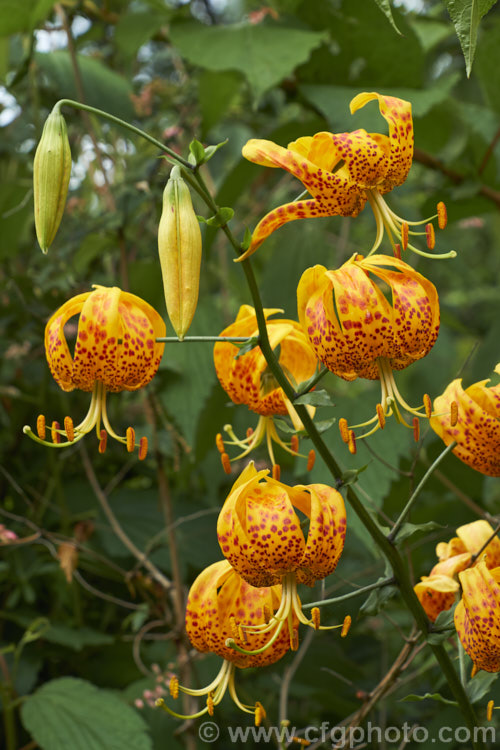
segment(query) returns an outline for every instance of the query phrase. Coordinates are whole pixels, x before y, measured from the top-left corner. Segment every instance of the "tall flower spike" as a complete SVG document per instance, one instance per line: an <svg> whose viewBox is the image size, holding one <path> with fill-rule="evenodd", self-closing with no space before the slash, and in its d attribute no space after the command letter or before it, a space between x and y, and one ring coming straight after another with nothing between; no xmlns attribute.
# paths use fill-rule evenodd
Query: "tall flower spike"
<svg viewBox="0 0 500 750"><path fill-rule="evenodd" d="M28 425L23 428L24 433L37 442L51 447L60 448L71 445L95 428L101 452L105 449L107 434L126 445L129 452L139 445L139 458L145 458L147 451L146 437L135 443L135 431L129 427L125 436L118 435L111 426L108 418L106 400L107 392L134 391L146 385L157 372L165 344L156 342L156 338L165 336L165 324L154 308L137 296L121 291L118 287L108 288L95 285L94 291L78 295L67 302L49 319L45 331L45 351L50 370L58 385L65 391L77 389L92 393L90 408L85 418L76 427L68 416L64 421L64 429L56 422L52 423L52 442L46 440L45 416L40 415L37 420L37 436ZM73 358L70 353L64 330L65 325L74 315L79 315L78 329Z"/></svg>
<svg viewBox="0 0 500 750"><path fill-rule="evenodd" d="M453 448L453 452L462 462L479 472L489 476L500 476L500 384L487 388L488 380L478 382L463 390L461 379L456 379L449 384L442 395L435 399L434 404L435 415L430 420L431 427L447 446L454 441L458 444ZM451 403L457 404L456 415L450 412ZM500 364L495 367L495 372L500 374Z"/></svg>
<svg viewBox="0 0 500 750"><path fill-rule="evenodd" d="M393 370L401 370L428 354L437 339L440 320L438 296L434 285L411 267L399 259L381 255L365 258L356 254L337 270L329 270L320 265L307 269L300 279L297 291L299 319L317 356L326 367L340 377L349 381L359 377L381 381L381 399L372 418L362 424L349 427L344 418L338 421L344 441L355 447L355 438L364 437L385 426L385 419L393 414L398 421L413 429L414 425L405 421L400 411L400 406L413 417L422 418L428 411L428 397L416 410L408 405L399 392L394 379ZM377 280L386 284L392 292L392 305L386 298ZM352 432L358 428L372 425L366 434L359 436Z"/></svg>
<svg viewBox="0 0 500 750"><path fill-rule="evenodd" d="M488 672L500 672L500 566L490 571L482 560L476 567L459 573L460 582L463 590L462 598L455 610L454 619L457 632L465 650L473 661L475 670L484 670Z"/></svg>
<svg viewBox="0 0 500 750"><path fill-rule="evenodd" d="M338 134L322 132L300 138L284 148L271 141L252 139L243 147L243 156L256 164L284 169L299 179L312 197L306 200L299 199L272 210L259 223L253 232L250 246L236 261L241 261L253 253L271 233L287 222L305 218L332 216L338 215L356 217L369 201L376 219L377 233L370 255L380 247L385 230L389 237L393 251L400 245L424 256L436 258L455 257L455 252L437 255L420 250L410 243L408 235L425 237L429 250L434 247L433 230L428 228L430 222L437 218L440 229L446 225L446 208L440 202L436 214L422 221L408 222L395 214L388 206L382 196L405 181L412 163L413 153L413 127L410 102L397 98L372 92L358 94L350 103L351 115L371 100L377 100L380 112L389 125L389 135L367 133L364 129ZM427 225L424 231L419 232L412 229L420 225Z"/></svg>
<svg viewBox="0 0 500 750"><path fill-rule="evenodd" d="M280 607L266 627L260 625L258 631L272 635L269 645L287 623L292 644L296 641L290 618L295 615L301 623L319 629L319 612L310 619L303 614L297 591L297 582L311 586L334 571L343 549L346 529L345 507L341 495L334 489L322 484L288 486L268 476L268 470L257 472L252 461L236 481L221 510L217 525L217 533L222 552L237 572L250 584L256 586L272 586L281 582L283 590ZM310 526L306 539L301 527L301 520L296 511L300 512ZM245 626L245 632L254 632L255 628Z"/></svg>
<svg viewBox="0 0 500 750"><path fill-rule="evenodd" d="M171 684L171 696L176 698L179 690L193 696L207 696L207 705L190 717L173 712L162 700L158 704L167 712L179 718L194 718L207 713L212 714L214 707L219 704L227 689L235 703L244 712L254 714L257 726L265 714L263 707L258 701L253 707L242 703L237 696L235 688L235 668L259 667L275 663L290 649L290 641L286 632L278 632L269 648L262 650L268 636L260 632L258 627L266 627L268 617L272 617L281 600L281 586L277 585L267 588L255 588L242 579L225 559L208 566L195 580L189 592L186 611L186 631L193 646L200 651L216 653L224 659L221 669L213 681L203 689L193 689L182 686L175 679ZM255 654L242 653L227 645L227 641L257 650ZM244 625L251 625L254 629L247 634L243 632ZM294 628L299 628L296 617L292 624Z"/></svg>
<svg viewBox="0 0 500 750"><path fill-rule="evenodd" d="M282 415L289 415L296 431L303 429L303 425L290 401L286 397L274 378L258 345L245 354L238 356L238 348L230 342L217 342L214 347L214 360L216 372L222 387L234 403L247 405L250 410L260 415L256 430L249 430L245 439L238 439L231 425L226 425L225 430L230 439L223 442L221 435L216 436L217 446L222 456L227 456L224 445L234 445L243 450L232 461L246 456L265 439L272 465L276 464L272 443L275 442L292 455L298 455L298 441L294 435L291 442L285 442L279 435L272 417ZM265 314L269 339L273 349L279 348L279 363L295 390L317 371L318 361L301 327L296 321L280 319L268 320L270 316L282 311L266 309ZM254 308L244 304L240 309L235 322L222 332L221 336L245 336L249 338L258 336L258 328ZM313 407L308 407L311 417L314 413Z"/></svg>

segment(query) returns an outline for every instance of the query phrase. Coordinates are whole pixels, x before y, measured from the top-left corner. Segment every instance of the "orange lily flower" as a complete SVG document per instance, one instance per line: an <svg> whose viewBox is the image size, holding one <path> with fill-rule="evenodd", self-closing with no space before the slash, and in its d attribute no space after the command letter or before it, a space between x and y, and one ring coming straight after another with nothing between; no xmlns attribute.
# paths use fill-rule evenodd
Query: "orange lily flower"
<svg viewBox="0 0 500 750"><path fill-rule="evenodd" d="M217 342L214 347L214 362L217 375L223 388L234 403L247 405L250 410L260 415L255 431L249 430L245 439L240 440L236 436L231 425L226 425L224 429L231 439L225 443L239 447L244 450L232 460L239 459L247 455L266 438L267 447L273 465L276 464L272 445L274 441L294 456L298 454L298 438L289 443L284 441L278 433L272 417L279 415L289 415L296 431L304 428L293 406L275 380L258 345L245 354L238 356L238 348L230 342ZM295 390L317 371L318 361L300 325L296 321L283 319L267 320L270 316L283 311L267 308L264 312L271 346L280 350L279 362ZM221 336L231 336L258 337L258 328L254 308L244 304L240 308L235 322L222 331ZM223 457L223 464L227 470L229 463L222 437L217 435L217 444ZM309 407L310 414L314 414L314 409Z"/></svg>
<svg viewBox="0 0 500 750"><path fill-rule="evenodd" d="M463 462L477 471L490 476L500 476L500 384L492 387L487 387L488 380L475 383L464 390L461 379L456 379L449 384L442 395L435 399L434 404L435 415L430 421L431 427L447 446L454 441L458 444L453 448L453 453ZM457 405L456 417L452 420L450 416L450 405L454 401ZM500 363L494 370L500 375Z"/></svg>
<svg viewBox="0 0 500 750"><path fill-rule="evenodd" d="M284 169L300 180L312 198L304 200L300 197L269 212L259 223L253 232L250 247L236 260L241 261L253 253L271 233L287 222L305 218L332 216L336 215L356 217L369 200L376 219L377 235L370 254L380 247L385 228L389 236L393 249L397 243L427 257L454 257L455 253L437 256L419 250L408 242L410 234L425 234L430 250L435 246L434 226L429 223L437 216L440 229L446 225L446 210L444 204L438 204L438 214L420 222L406 222L390 210L382 196L405 181L411 166L413 157L413 126L410 102L401 99L372 92L355 96L350 103L351 115L371 101L377 99L380 112L389 125L389 136L367 132L363 129L337 134L322 131L312 136L301 137L284 148L271 141L255 139L248 141L241 152L245 158L259 165ZM426 223L426 231L421 233L410 231L409 227Z"/></svg>
<svg viewBox="0 0 500 750"><path fill-rule="evenodd" d="M423 409L430 415L430 400L428 396L424 400L428 405L414 409L404 401L394 381L393 370L401 370L428 354L438 336L440 317L438 296L434 285L411 267L399 259L381 255L364 258L357 254L336 270L328 270L320 264L306 270L300 279L297 291L299 319L317 356L329 370L348 381L361 377L381 382L381 401L377 408L377 416L357 427L376 424L364 437L385 426L385 418L394 413L397 419L408 426L399 411L398 403L418 420ZM355 451L354 434L343 418L339 423L344 440ZM391 287L392 305L386 298L373 276Z"/></svg>
<svg viewBox="0 0 500 750"><path fill-rule="evenodd" d="M214 707L220 703L227 688L235 704L244 712L254 714L257 726L266 713L259 701L253 706L241 703L235 691L235 668L260 667L274 663L284 656L291 646L289 635L284 631L278 633L269 647L263 650L267 635L260 633L259 628L266 628L267 622L278 607L281 597L281 585L264 588L255 588L242 579L225 559L208 566L195 580L189 592L186 611L186 631L193 646L201 652L214 652L223 658L223 665L214 680L206 688L192 689L180 686L176 678L171 679L170 690L173 697L177 697L179 690L193 696L207 696L207 706L191 716L185 716L174 712L164 704L163 700L156 702L167 712L179 718L196 718L208 712L212 716ZM253 653L245 653L229 646L229 642L252 648ZM245 633L245 625L253 626L251 632ZM298 621L295 617L292 624L296 632Z"/></svg>
<svg viewBox="0 0 500 750"><path fill-rule="evenodd" d="M474 663L474 673L481 669L488 672L500 672L500 567L489 570L485 561L480 561L476 567L459 573L459 576L463 591L462 598L456 608L454 616L455 626L461 642L464 648Z"/></svg>
<svg viewBox="0 0 500 750"><path fill-rule="evenodd" d="M101 453L106 449L107 434L126 445L130 453L136 445L134 428L128 427L125 437L118 435L111 427L107 413L106 398L108 392L134 391L146 385L157 372L165 344L156 342L156 338L165 336L166 329L162 318L151 306L140 298L116 287L108 288L95 285L94 291L81 294L70 299L49 319L45 331L45 351L50 370L57 383L64 391L81 390L92 393L90 408L85 418L75 427L70 417L65 417L63 430L57 422L52 422L51 432L52 442L46 440L45 416L39 415L37 422L37 437L27 425L22 431L38 443L57 448L66 447L81 439L95 427ZM73 316L80 314L74 354L71 356L63 327ZM144 436L139 443L139 458L144 458L147 452L147 440Z"/></svg>
<svg viewBox="0 0 500 750"><path fill-rule="evenodd" d="M312 586L316 581L329 575L334 571L343 550L346 527L346 516L344 503L339 491L322 484L288 486L268 476L269 470L257 471L251 461L234 484L220 513L217 526L218 540L224 555L238 573L251 585L261 587L282 583L282 595L280 607L263 632L274 632L273 639L287 622L291 641L295 639L289 620L294 615L304 624L319 629L319 609L314 609L310 620L303 613L297 593L297 582ZM306 539L301 527L301 521L296 510L309 520L309 531Z"/></svg>

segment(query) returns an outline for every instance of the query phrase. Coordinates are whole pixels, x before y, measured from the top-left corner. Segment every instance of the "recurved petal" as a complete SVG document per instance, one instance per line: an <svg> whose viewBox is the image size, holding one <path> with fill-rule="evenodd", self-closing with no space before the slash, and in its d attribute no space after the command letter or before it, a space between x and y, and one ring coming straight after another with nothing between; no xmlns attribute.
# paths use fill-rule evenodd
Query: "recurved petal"
<svg viewBox="0 0 500 750"><path fill-rule="evenodd" d="M345 162L345 168L351 181L361 188L369 189L378 186L386 177L389 167L389 158L383 141L374 138L364 130L360 129L352 132L331 135L340 158Z"/></svg>
<svg viewBox="0 0 500 750"><path fill-rule="evenodd" d="M485 562L488 569L492 569L500 566L500 540L497 535L493 536L494 530L486 520L481 519L457 528L458 537L462 540L466 548L472 555L477 555L481 549L481 557ZM484 544L491 539L489 543L483 550Z"/></svg>
<svg viewBox="0 0 500 750"><path fill-rule="evenodd" d="M67 301L49 320L45 329L45 349L47 361L52 375L60 387L65 391L71 391L76 387L82 387L73 380L73 361L69 350L63 328L70 318L79 313L90 294L89 292L74 297ZM92 391L94 380L90 380L84 390Z"/></svg>
<svg viewBox="0 0 500 750"><path fill-rule="evenodd" d="M472 556L470 552L465 552L453 556L439 562L433 567L430 573L430 577L438 576L445 576L452 577L469 566Z"/></svg>
<svg viewBox="0 0 500 750"><path fill-rule="evenodd" d="M225 559L212 564L203 570L194 581L190 589L187 601L185 623L187 634L194 647L203 652L212 650L217 643L217 637L220 630L220 624L218 615L217 590L232 572L232 567Z"/></svg>
<svg viewBox="0 0 500 750"><path fill-rule="evenodd" d="M471 658L475 666L488 672L496 672L500 670L500 568L489 571L484 562L480 562L476 567L461 572L459 576L463 591L462 599L457 606L454 617L457 632L464 648Z"/></svg>
<svg viewBox="0 0 500 750"><path fill-rule="evenodd" d="M326 132L319 132L311 137L302 137L288 144L288 149L296 152L307 159L318 167L328 172L332 170L343 157L335 143L332 133Z"/></svg>
<svg viewBox="0 0 500 750"><path fill-rule="evenodd" d="M422 606L430 620L434 622L439 614L443 611L450 609L453 605L459 588L458 582L449 576L436 574L428 577L422 577L421 581L414 586L414 590Z"/></svg>
<svg viewBox="0 0 500 750"><path fill-rule="evenodd" d="M382 95L375 92L363 92L354 97L350 104L351 113L355 112L369 102L375 99L378 101L380 112L387 122L389 127L389 134L390 152L387 170L383 182L376 188L382 193L388 192L405 181L412 163L413 155L413 126L411 108L411 104L407 101L394 97Z"/></svg>

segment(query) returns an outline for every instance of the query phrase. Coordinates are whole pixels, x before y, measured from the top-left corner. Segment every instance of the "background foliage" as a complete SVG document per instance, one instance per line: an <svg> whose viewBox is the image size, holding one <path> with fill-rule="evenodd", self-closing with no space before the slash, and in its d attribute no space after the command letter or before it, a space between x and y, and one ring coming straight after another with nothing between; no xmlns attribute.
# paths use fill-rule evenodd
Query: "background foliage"
<svg viewBox="0 0 500 750"><path fill-rule="evenodd" d="M233 480L222 472L213 436L229 420L243 428L254 423L253 415L230 406L215 377L210 344L168 345L158 375L145 391L110 398L113 423L147 435L154 448L143 464L114 444L101 456L92 437L65 452L47 450L23 437L22 428L43 411L49 419L84 414L86 394L63 394L50 377L43 353L43 330L48 317L63 301L96 283L129 289L165 313L155 242L162 194L170 167L151 145L108 123L65 109L73 158L69 199L61 228L47 257L38 250L34 232L31 182L34 152L45 118L58 98L76 98L133 122L185 156L193 136L206 144L228 141L203 170L218 204L236 209L230 228L238 238L268 210L298 192L288 175L243 161L240 149L249 137L268 138L282 144L318 130L382 129L375 105L350 116L347 102L358 92L376 90L412 100L417 150L409 180L390 197L394 210L415 220L432 214L438 199L447 202L450 224L438 237L438 251L457 250L456 260L415 263L439 288L443 325L435 350L398 378L410 401L417 402L424 391L436 396L458 375L468 384L488 377L499 360L500 194L500 10L492 0L389 4L388 0L255 0L186 1L52 0L0 1L0 127L0 289L3 311L0 321L1 371L0 522L18 533L21 543L2 547L0 622L2 699L8 732L14 732L16 748L154 749L198 746L197 731L147 707L138 712L132 703L156 683L151 664L177 672L179 655L186 655L176 599L120 541L98 499L104 494L126 536L170 579L180 576L186 588L202 568L221 557L215 534L217 513ZM243 699L264 702L272 724L285 717L298 727L338 722L360 710L366 697L389 672L411 629L411 619L397 596L386 597L381 609L378 596L323 610L323 619L338 623L351 612L354 624L347 640L324 632L304 641L307 656L297 663L291 653L275 667L243 673L239 682ZM253 261L265 305L296 317L295 289L305 267L318 262L334 267L371 245L374 224L367 210L356 220L333 218L287 225L274 234ZM499 511L500 486L448 456L425 489L411 521L436 523L436 529L411 536L404 543L415 582L433 566L435 542L452 537L456 526ZM431 431L417 444L393 423L350 457L333 427L325 437L344 469L367 465L356 486L368 505L393 519L442 445ZM190 333L217 335L251 299L223 234L205 224L200 303ZM367 717L381 725L457 726L463 722L455 707L430 700L402 702L406 694L449 693L431 656L423 649ZM350 513L346 548L337 572L326 581L327 595L347 592L384 574L384 564L370 539ZM321 408L319 417L367 418L379 397L376 385L365 381L348 384L331 375L322 381L337 406ZM217 660L205 657L192 660L192 681L209 681ZM227 700L215 716L222 726L247 722ZM304 463L293 465L283 457L284 481L305 481ZM308 481L330 482L328 473L319 460ZM482 718L485 701L482 677L476 692ZM500 702L500 689L493 683L487 695ZM208 219L206 208L194 198L197 212Z"/></svg>

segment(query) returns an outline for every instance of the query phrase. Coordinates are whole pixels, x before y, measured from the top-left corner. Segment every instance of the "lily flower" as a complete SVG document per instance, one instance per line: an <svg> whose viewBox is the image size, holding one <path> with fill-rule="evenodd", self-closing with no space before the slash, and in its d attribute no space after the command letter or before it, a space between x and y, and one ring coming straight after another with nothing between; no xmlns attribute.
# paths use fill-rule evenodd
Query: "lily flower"
<svg viewBox="0 0 500 750"><path fill-rule="evenodd" d="M209 685L200 689L192 689L180 685L175 677L170 681L170 694L176 699L180 691L193 696L206 696L206 707L189 716L176 713L161 699L156 703L170 714L179 718L195 718L207 713L213 715L214 707L219 704L227 690L238 708L247 713L254 714L257 726L265 716L265 711L259 701L253 706L242 703L237 695L235 687L235 668L259 667L275 663L290 649L291 643L287 632L278 632L267 650L261 650L267 638L258 630L259 626L265 626L277 608L281 597L281 585L264 588L255 588L242 579L225 559L207 567L196 579L190 589L186 610L186 632L193 646L199 651L216 653L224 659L219 673ZM255 653L243 653L229 646L227 642L238 643L254 649ZM292 622L295 633L299 625L295 617ZM253 628L248 634L243 629L247 624Z"/></svg>
<svg viewBox="0 0 500 750"><path fill-rule="evenodd" d="M500 567L489 570L485 561L480 561L476 567L459 573L460 582L462 586L462 598L455 609L454 618L455 626L462 645L474 663L474 674L481 669L488 672L500 672Z"/></svg>
<svg viewBox="0 0 500 750"><path fill-rule="evenodd" d="M385 419L394 414L398 422L413 428L417 438L419 418L431 415L430 396L424 396L424 404L417 408L410 407L399 393L392 371L404 369L417 360L427 355L437 339L440 321L439 301L436 289L430 281L399 259L382 255L364 258L360 255L355 255L337 270L327 270L323 265L317 265L306 270L300 279L297 291L299 320L319 360L330 370L348 382L360 377L381 382L381 399L373 418L350 429L345 419L338 420L341 434L351 451L355 452L354 430L360 427L374 425L367 433L357 437L366 437L385 425ZM386 284L391 290L392 303L387 300L377 279ZM413 416L413 425L407 424L398 406Z"/></svg>
<svg viewBox="0 0 500 750"><path fill-rule="evenodd" d="M23 428L24 433L40 444L56 448L66 447L75 443L95 427L99 443L99 451L104 453L108 435L125 444L131 453L136 446L134 428L128 427L125 437L118 435L111 426L108 418L106 401L108 392L134 391L146 385L157 372L165 345L157 342L155 338L165 336L166 328L161 316L145 301L116 287L110 288L94 285L94 291L81 294L70 299L49 319L45 331L45 352L51 373L62 390L69 392L76 388L92 394L90 408L84 419L77 426L68 415L64 421L64 429L54 420L50 429L52 442L46 440L46 422L43 414L37 418L37 436L28 425ZM80 315L73 357L70 352L64 330L65 325L74 315ZM139 442L139 459L145 458L147 451L147 439L143 436Z"/></svg>
<svg viewBox="0 0 500 750"><path fill-rule="evenodd" d="M351 115L371 101L377 99L380 112L388 124L390 134L368 133L363 129L337 134L322 132L300 138L284 148L268 140L253 139L247 142L242 151L244 158L260 165L284 169L299 179L312 197L307 199L300 198L270 211L259 223L252 234L250 246L236 261L241 261L253 253L271 233L287 222L304 218L334 216L356 217L369 201L375 216L377 229L376 239L369 254L376 252L386 231L395 252L408 248L421 255L434 258L455 257L455 252L439 255L432 255L409 244L409 235L425 235L429 249L434 249L435 235L432 219L438 218L438 226L443 229L446 225L446 209L443 203L438 204L437 214L419 222L409 222L396 215L388 206L382 196L405 181L411 166L413 157L413 126L410 102L401 99L372 92L355 96L350 103ZM425 232L417 232L409 229L424 224Z"/></svg>
<svg viewBox="0 0 500 750"><path fill-rule="evenodd" d="M455 379L447 387L442 395L435 399L434 404L435 415L430 420L431 427L447 446L454 441L458 444L451 450L463 463L483 474L490 476L500 476L500 384L488 388L489 379L473 384L464 390L461 379ZM453 402L457 405L455 419L450 418L450 406ZM500 364L495 367L495 372L500 374Z"/></svg>
<svg viewBox="0 0 500 750"><path fill-rule="evenodd" d="M272 442L276 443L282 448L293 455L298 455L298 437L294 435L291 442L287 442L280 437L273 419L274 416L289 415L296 433L304 428L295 409L273 376L258 344L249 352L238 356L238 348L230 342L217 342L214 347L214 361L216 372L222 387L235 404L244 404L260 416L255 430L249 429L244 439L239 439L229 423L224 429L230 439L225 441L218 434L216 442L222 457L223 465L228 474L230 460L225 450L225 445L234 445L243 450L231 460L240 459L247 455L265 439L272 465L276 466ZM318 361L299 323L295 321L282 319L268 320L270 316L283 311L275 309L265 309L264 313L270 342L273 349L279 348L279 363L296 391L301 384L313 376L317 369ZM222 332L221 336L244 336L250 338L258 336L258 327L254 308L244 304L239 310L236 320ZM314 451L309 456L309 469L314 459ZM314 407L308 407L310 414L314 415Z"/></svg>
<svg viewBox="0 0 500 750"><path fill-rule="evenodd" d="M297 592L297 582L312 586L316 581L324 578L334 571L343 550L346 527L346 516L344 503L339 491L322 484L288 486L269 476L269 470L257 471L251 461L236 481L221 510L217 525L218 540L223 554L243 579L253 586L272 586L281 583L282 593L280 606L267 625L244 625L244 633L268 633L273 637L264 648L270 646L286 624L292 644L297 636L293 631L292 618L296 617L302 624L318 629L324 629L319 622L319 608L313 608L311 620L304 615ZM302 520L310 524L306 537L302 529ZM296 510L302 514L302 519L298 516ZM235 643L232 648L239 648Z"/></svg>

